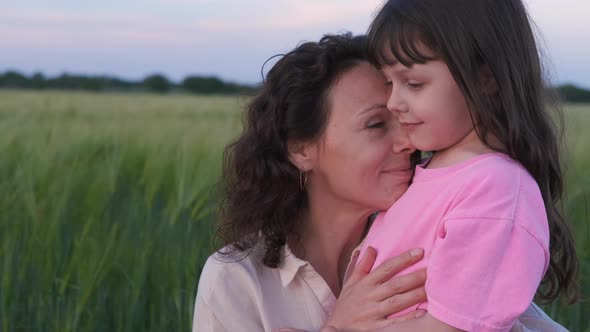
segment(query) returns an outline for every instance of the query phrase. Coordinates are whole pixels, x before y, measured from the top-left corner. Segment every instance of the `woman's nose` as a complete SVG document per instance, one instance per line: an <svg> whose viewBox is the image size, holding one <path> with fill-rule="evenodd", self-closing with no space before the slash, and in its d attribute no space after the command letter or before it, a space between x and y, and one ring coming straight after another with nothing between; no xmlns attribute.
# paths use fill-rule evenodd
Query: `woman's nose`
<svg viewBox="0 0 590 332"><path fill-rule="evenodd" d="M393 153L406 153L410 154L416 151L415 147L411 141L407 131L398 124L396 131L393 138Z"/></svg>

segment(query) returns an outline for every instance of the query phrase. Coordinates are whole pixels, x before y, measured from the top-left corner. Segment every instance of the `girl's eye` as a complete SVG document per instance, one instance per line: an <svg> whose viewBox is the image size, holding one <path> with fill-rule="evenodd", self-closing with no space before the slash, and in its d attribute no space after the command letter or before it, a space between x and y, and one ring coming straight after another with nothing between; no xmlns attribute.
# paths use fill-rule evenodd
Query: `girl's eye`
<svg viewBox="0 0 590 332"><path fill-rule="evenodd" d="M412 89L418 89L423 86L423 83L416 82L410 81L408 83L407 81L407 86Z"/></svg>
<svg viewBox="0 0 590 332"><path fill-rule="evenodd" d="M385 86L392 86L392 82L390 81L386 81L385 84Z"/></svg>

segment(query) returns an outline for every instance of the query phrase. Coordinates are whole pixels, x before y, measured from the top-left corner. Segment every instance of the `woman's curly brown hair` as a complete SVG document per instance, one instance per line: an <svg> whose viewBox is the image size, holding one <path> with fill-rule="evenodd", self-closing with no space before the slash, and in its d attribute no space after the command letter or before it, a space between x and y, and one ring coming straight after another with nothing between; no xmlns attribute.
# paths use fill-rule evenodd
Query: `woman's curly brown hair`
<svg viewBox="0 0 590 332"><path fill-rule="evenodd" d="M245 109L243 133L225 149L223 167L223 197L220 209L220 224L217 235L226 247L221 254L226 256L236 252L249 252L262 238L264 242L263 264L274 269L282 262L281 252L289 235L293 235L299 218L307 205L307 194L299 188L299 169L288 160L287 142L291 140L300 141L312 141L321 137L328 121L329 91L339 75L368 59L363 36L354 37L348 33L341 35L326 35L318 42L305 42L285 55L272 67L257 94Z"/></svg>

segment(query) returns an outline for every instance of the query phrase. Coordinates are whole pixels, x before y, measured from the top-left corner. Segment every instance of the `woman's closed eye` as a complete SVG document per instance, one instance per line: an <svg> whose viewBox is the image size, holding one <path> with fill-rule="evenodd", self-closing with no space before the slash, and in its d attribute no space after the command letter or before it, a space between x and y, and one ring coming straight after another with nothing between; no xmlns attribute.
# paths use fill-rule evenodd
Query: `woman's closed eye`
<svg viewBox="0 0 590 332"><path fill-rule="evenodd" d="M386 125L385 121L384 121L378 120L380 121L371 121L366 124L366 128L369 129L377 129L384 128Z"/></svg>

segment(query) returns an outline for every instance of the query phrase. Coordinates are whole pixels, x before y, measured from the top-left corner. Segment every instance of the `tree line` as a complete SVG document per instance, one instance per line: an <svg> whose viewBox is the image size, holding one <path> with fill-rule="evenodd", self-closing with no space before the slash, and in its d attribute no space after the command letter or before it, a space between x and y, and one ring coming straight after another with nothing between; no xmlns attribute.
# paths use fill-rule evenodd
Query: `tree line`
<svg viewBox="0 0 590 332"><path fill-rule="evenodd" d="M126 80L109 76L94 76L63 74L53 77L46 77L40 72L29 76L15 71L6 71L0 75L0 88L27 89L51 89L97 91L148 92L162 93L175 92L185 92L199 94L247 94L255 90L253 86L224 81L216 76L187 76L181 82L176 83L161 74L152 74L139 81ZM564 101L571 102L590 102L590 91L570 84L558 86L557 90Z"/></svg>
<svg viewBox="0 0 590 332"><path fill-rule="evenodd" d="M47 89L72 90L97 91L146 92L164 93L173 92L185 92L199 94L245 94L250 92L254 89L252 86L224 81L216 76L188 76L178 83L174 82L162 74L152 74L139 81L126 80L110 76L98 76L74 75L66 73L53 77L47 77L41 73L36 73L29 76L16 71L7 71L0 74L0 89L34 89L38 90Z"/></svg>
<svg viewBox="0 0 590 332"><path fill-rule="evenodd" d="M564 101L571 102L590 102L590 91L576 86L571 84L566 84L558 87L558 91L561 97Z"/></svg>

